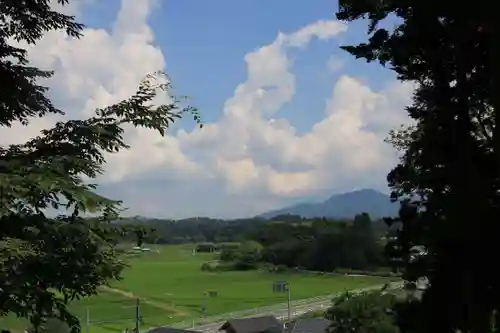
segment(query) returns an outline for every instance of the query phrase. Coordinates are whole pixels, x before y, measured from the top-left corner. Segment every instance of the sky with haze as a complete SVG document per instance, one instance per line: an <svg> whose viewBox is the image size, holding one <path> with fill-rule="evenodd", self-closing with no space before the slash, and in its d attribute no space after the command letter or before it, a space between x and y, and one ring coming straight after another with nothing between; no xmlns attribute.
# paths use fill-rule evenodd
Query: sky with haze
<svg viewBox="0 0 500 333"><path fill-rule="evenodd" d="M125 214L175 218L205 216L229 218L250 216L301 201L323 199L333 194L370 187L387 193L386 174L397 161L396 152L384 140L389 130L408 122L404 107L409 104L413 88L411 84L398 82L389 69L353 58L338 46L366 40L366 22L345 24L335 20L336 0L289 1L283 0L104 0L74 0L63 10L75 15L86 27L80 40L71 39L62 32L50 32L35 46L29 48L30 60L40 68L55 70L56 75L46 83L56 105L66 112L66 118L79 118L91 115L94 109L115 103L130 96L145 75L158 70L167 71L178 95L190 95L190 103L199 108L205 125L200 131L189 117L170 127L165 138L148 130L127 128L126 141L133 147L129 150L109 156L105 175L97 180L101 193L123 201L128 210ZM58 121L57 116L33 120L28 128L17 125L1 131L0 140L2 144L23 142ZM158 102L167 101L167 95L158 97Z"/></svg>

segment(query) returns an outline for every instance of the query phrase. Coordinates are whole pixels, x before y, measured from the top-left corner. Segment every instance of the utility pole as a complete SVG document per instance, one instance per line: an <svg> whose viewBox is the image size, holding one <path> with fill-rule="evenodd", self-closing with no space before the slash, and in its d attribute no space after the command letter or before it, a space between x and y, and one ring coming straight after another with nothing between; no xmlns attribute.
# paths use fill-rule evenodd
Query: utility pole
<svg viewBox="0 0 500 333"><path fill-rule="evenodd" d="M287 294L288 315L288 321L291 321L292 316L291 303L291 286L290 282L284 281L275 281L272 286L273 292L282 293L286 292Z"/></svg>
<svg viewBox="0 0 500 333"><path fill-rule="evenodd" d="M90 308L86 307L86 311L85 324L85 332L88 333L89 333L90 319L90 314L89 309Z"/></svg>
<svg viewBox="0 0 500 333"><path fill-rule="evenodd" d="M287 295L288 301L288 320L290 323L291 319L291 292L290 283L288 282L286 282Z"/></svg>
<svg viewBox="0 0 500 333"><path fill-rule="evenodd" d="M208 298L214 298L218 297L218 292L216 291L208 291L203 293L202 304L202 322L205 323L206 317L207 299Z"/></svg>
<svg viewBox="0 0 500 333"><path fill-rule="evenodd" d="M202 323L205 323L206 315L206 294L208 293L204 292L203 294L202 303Z"/></svg>
<svg viewBox="0 0 500 333"><path fill-rule="evenodd" d="M140 302L139 298L136 299L135 316L135 332L138 333L139 333L140 323L141 318L140 313Z"/></svg>

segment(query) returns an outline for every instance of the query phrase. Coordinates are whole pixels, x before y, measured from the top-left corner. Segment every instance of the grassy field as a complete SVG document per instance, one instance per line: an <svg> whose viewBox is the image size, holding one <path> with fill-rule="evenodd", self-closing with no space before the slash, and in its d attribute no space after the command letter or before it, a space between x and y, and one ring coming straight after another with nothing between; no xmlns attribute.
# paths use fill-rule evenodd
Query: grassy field
<svg viewBox="0 0 500 333"><path fill-rule="evenodd" d="M274 274L256 271L242 272L226 272L212 273L200 271L202 263L216 259L213 254L192 254L192 245L156 247L154 251L130 258L130 267L124 271L122 281L113 283L111 287L102 289L99 295L73 303L70 308L82 319L82 328L85 333L85 318L89 318L89 333L105 333L120 332L126 327L133 328L137 298L139 301L143 328L168 324L200 317L203 293L207 291L217 291L217 297L207 299L207 316L286 302L286 294L272 293L272 281L285 280L290 283L293 300L311 297L385 283L388 279L373 277L340 277L290 274ZM5 318L0 321L0 326L15 328L26 327L24 323L14 318Z"/></svg>

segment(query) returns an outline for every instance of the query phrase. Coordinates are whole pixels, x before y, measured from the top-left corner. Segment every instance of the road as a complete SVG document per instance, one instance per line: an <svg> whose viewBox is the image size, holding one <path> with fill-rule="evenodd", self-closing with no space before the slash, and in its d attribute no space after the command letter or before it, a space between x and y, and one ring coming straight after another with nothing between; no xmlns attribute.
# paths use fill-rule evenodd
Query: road
<svg viewBox="0 0 500 333"><path fill-rule="evenodd" d="M292 318L300 316L306 313L322 310L326 310L331 304L333 298L338 297L341 293L307 299L299 300L292 303ZM239 317L236 318L245 318L268 315L272 315L281 320L287 319L288 313L287 305L285 304L280 308L270 309L248 315ZM213 333L218 332L219 328L225 323L225 320L221 320L189 328L191 330L206 333ZM359 289L348 291L355 293L372 290L380 289L382 285ZM402 286L402 283L393 283L389 288L394 289ZM232 313L228 313L227 316L221 316L218 318L235 318Z"/></svg>
<svg viewBox="0 0 500 333"><path fill-rule="evenodd" d="M331 300L329 301L324 301L316 303L312 303L300 306L292 307L292 317L297 317L306 313L324 309L328 308L331 304ZM190 330L207 333L213 333L218 332L219 328L226 322L221 320L221 322L211 323L194 327ZM251 317L267 315L274 315L277 319L284 320L288 318L288 312L287 308L276 310L276 311L260 313L245 317Z"/></svg>

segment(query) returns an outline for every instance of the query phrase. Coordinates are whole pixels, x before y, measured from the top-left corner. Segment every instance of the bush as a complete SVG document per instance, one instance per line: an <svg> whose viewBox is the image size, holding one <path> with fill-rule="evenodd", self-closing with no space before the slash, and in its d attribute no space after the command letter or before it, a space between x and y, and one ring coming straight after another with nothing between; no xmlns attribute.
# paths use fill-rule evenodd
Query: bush
<svg viewBox="0 0 500 333"><path fill-rule="evenodd" d="M339 269L335 269L335 273L342 274L355 274L372 276L389 277L398 277L402 276L402 274L386 270L358 270L342 268L337 268Z"/></svg>
<svg viewBox="0 0 500 333"><path fill-rule="evenodd" d="M201 269L202 271L213 272L217 270L217 266L215 266L209 263L203 263L201 267Z"/></svg>
<svg viewBox="0 0 500 333"><path fill-rule="evenodd" d="M285 265L279 264L281 265L277 265L276 270L277 272L282 273L280 272L285 272L289 270L289 267Z"/></svg>
<svg viewBox="0 0 500 333"><path fill-rule="evenodd" d="M237 260L233 265L233 269L241 271L252 270L257 269L258 267L258 263L253 261L241 260Z"/></svg>
<svg viewBox="0 0 500 333"><path fill-rule="evenodd" d="M234 263L220 263L216 265L215 270L216 271L229 271L236 270L235 265Z"/></svg>
<svg viewBox="0 0 500 333"><path fill-rule="evenodd" d="M278 265L268 264L264 267L267 272L272 273L282 273L287 271L290 269L285 265Z"/></svg>
<svg viewBox="0 0 500 333"><path fill-rule="evenodd" d="M400 333L399 328L397 325L397 319L393 309L397 302L397 297L389 293L378 292L372 292L362 293L354 296L347 294L334 301L332 307L326 312L326 317L332 321L330 331L337 333Z"/></svg>
<svg viewBox="0 0 500 333"><path fill-rule="evenodd" d="M234 250L239 248L240 244L238 243L223 243L219 245L219 248L221 251L226 250Z"/></svg>
<svg viewBox="0 0 500 333"><path fill-rule="evenodd" d="M221 262L217 264L203 263L200 270L207 272L213 272L234 271L243 271L256 269L259 263L251 263L244 261L238 261L232 262Z"/></svg>
<svg viewBox="0 0 500 333"><path fill-rule="evenodd" d="M260 255L261 251L263 250L263 246L259 243L255 241L249 240L250 241L246 241L240 244L239 248L239 251L246 253L254 253L258 255Z"/></svg>
<svg viewBox="0 0 500 333"><path fill-rule="evenodd" d="M224 248L226 249L222 249L220 255L220 260L223 261L234 261L238 257L238 253L237 249L229 248Z"/></svg>

